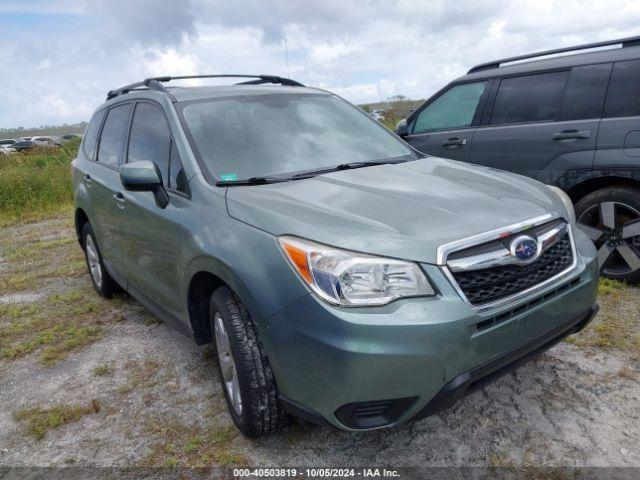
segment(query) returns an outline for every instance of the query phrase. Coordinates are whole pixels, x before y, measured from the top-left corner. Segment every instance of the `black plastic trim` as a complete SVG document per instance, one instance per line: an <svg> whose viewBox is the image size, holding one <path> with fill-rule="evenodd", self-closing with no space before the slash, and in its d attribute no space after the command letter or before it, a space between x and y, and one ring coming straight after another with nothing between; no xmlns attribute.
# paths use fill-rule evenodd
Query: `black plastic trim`
<svg viewBox="0 0 640 480"><path fill-rule="evenodd" d="M412 420L417 420L437 413L451 406L464 396L475 391L533 359L541 353L557 344L568 335L579 332L590 322L600 308L595 303L590 308L531 342L527 343L480 366L458 375L445 385L432 399Z"/></svg>
<svg viewBox="0 0 640 480"><path fill-rule="evenodd" d="M347 427L354 429L364 429L381 427L394 423L415 402L417 397L402 398L361 402L351 403L344 405L336 410L335 414L338 420Z"/></svg>
<svg viewBox="0 0 640 480"><path fill-rule="evenodd" d="M313 424L323 426L334 428L322 415L298 402L283 395L280 395L279 398L285 410L290 414L296 417Z"/></svg>

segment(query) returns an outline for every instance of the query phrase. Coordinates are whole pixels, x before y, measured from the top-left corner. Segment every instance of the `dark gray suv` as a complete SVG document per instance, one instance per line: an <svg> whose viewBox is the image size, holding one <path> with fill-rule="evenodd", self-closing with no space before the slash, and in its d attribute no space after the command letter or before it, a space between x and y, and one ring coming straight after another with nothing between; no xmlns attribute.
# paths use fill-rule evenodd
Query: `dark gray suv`
<svg viewBox="0 0 640 480"><path fill-rule="evenodd" d="M439 91L409 117L398 124L397 133L418 150L430 154L515 172L561 188L567 192L575 204L579 224L595 243L598 249L601 272L611 278L640 282L640 123L640 36L537 53L485 63L477 66ZM593 50L587 53L574 54L583 50Z"/></svg>

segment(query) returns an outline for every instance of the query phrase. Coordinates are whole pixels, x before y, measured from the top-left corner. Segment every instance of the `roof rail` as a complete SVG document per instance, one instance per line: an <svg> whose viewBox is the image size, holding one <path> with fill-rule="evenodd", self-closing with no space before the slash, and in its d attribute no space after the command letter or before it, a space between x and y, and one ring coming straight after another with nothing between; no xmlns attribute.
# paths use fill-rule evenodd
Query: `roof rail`
<svg viewBox="0 0 640 480"><path fill-rule="evenodd" d="M569 52L591 49L605 47L619 44L623 47L635 46L640 45L640 36L626 38L599 42L550 50L524 55L506 58L480 64L475 66L467 72L470 73L494 68L498 68L503 64L523 60Z"/></svg>
<svg viewBox="0 0 640 480"><path fill-rule="evenodd" d="M255 79L237 84L262 84L269 83L280 84L284 86L296 86L303 87L304 85L294 80L288 78L271 75L256 75L234 74L220 74L218 75L200 75L170 76L154 77L148 78L142 81L129 84L114 90L110 90L107 95L108 100L142 87L165 92L169 91L161 84L167 82L174 80L212 78L248 78Z"/></svg>

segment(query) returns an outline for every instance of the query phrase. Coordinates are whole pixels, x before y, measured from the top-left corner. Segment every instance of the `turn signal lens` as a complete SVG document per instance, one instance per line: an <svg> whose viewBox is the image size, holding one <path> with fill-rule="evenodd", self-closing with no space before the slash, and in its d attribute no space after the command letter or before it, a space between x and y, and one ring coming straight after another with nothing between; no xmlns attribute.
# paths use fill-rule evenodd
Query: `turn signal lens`
<svg viewBox="0 0 640 480"><path fill-rule="evenodd" d="M415 263L347 251L290 236L283 236L278 239L282 249L292 266L308 286L319 296L332 304L344 306L380 306L400 298L422 296L433 296L435 293L420 267Z"/></svg>

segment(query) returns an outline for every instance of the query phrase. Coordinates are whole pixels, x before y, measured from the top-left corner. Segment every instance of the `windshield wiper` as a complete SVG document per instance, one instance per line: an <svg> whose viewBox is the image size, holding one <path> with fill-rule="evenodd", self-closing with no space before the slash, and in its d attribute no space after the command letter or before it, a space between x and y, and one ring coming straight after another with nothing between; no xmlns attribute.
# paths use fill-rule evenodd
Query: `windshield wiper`
<svg viewBox="0 0 640 480"><path fill-rule="evenodd" d="M262 185L271 183L275 183L288 181L291 179L288 177L278 177L260 176L245 179L233 180L220 180L216 182L216 186L237 186L258 185Z"/></svg>
<svg viewBox="0 0 640 480"><path fill-rule="evenodd" d="M216 182L216 186L238 186L259 185L311 178L322 174L345 170L379 165L403 163L411 159L388 159L390 160L368 161L364 161L345 163L332 167L302 172L289 176L257 176L246 179L232 180L220 180Z"/></svg>
<svg viewBox="0 0 640 480"><path fill-rule="evenodd" d="M339 165L333 167L303 172L294 175L290 178L295 179L308 178L319 175L338 171L347 170L366 167L379 165L403 163L410 160L408 159L388 159L390 160L368 161L362 161L339 164Z"/></svg>

